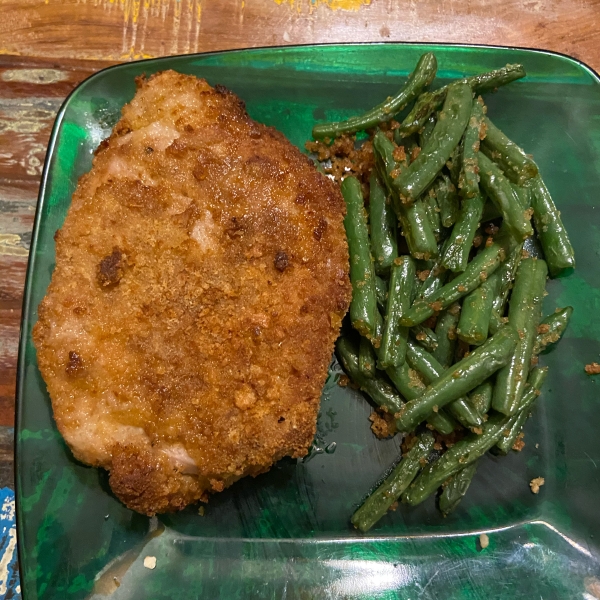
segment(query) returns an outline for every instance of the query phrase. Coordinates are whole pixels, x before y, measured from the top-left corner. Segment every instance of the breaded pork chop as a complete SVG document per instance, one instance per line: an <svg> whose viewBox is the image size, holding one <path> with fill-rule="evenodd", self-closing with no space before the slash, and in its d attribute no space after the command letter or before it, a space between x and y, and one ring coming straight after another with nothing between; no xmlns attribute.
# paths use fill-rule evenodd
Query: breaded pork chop
<svg viewBox="0 0 600 600"><path fill-rule="evenodd" d="M109 470L112 490L129 508L147 514L178 510L248 475L258 475L284 456L302 457L314 436L320 394L342 318L349 304L348 253L343 226L344 204L339 191L281 133L250 120L240 99L222 87L211 88L205 80L168 71L138 81L138 90L109 139L100 145L89 173L81 177L64 225L56 236L56 267L33 332L39 366L49 391L58 428L79 461Z"/></svg>

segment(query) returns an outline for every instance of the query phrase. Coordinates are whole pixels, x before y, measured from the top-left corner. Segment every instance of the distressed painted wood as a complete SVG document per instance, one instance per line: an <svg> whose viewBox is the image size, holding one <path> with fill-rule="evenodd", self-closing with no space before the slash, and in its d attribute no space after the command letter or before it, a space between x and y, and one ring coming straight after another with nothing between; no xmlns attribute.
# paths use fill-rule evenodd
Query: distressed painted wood
<svg viewBox="0 0 600 600"><path fill-rule="evenodd" d="M20 594L19 577L17 559L17 539L15 509L15 499L13 490L6 488L0 488L0 597L8 600L20 598Z"/></svg>
<svg viewBox="0 0 600 600"><path fill-rule="evenodd" d="M462 0L297 0L4 0L0 25L0 52L29 56L36 55L59 58L70 57L117 60L244 47L338 41L415 41L460 42L515 45L550 49L573 55L600 70L600 3L596 0Z"/></svg>

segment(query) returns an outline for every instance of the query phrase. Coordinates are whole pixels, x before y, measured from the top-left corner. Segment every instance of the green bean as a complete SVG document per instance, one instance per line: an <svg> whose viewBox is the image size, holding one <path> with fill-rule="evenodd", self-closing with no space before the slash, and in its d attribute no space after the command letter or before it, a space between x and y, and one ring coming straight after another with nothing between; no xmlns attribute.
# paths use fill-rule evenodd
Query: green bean
<svg viewBox="0 0 600 600"><path fill-rule="evenodd" d="M507 258L497 270L499 282L499 291L492 304L492 313L490 321L490 330L493 335L502 323L501 319L504 314L507 300L518 267L522 257L523 244L522 243L515 246L508 254ZM500 320L494 324L496 318Z"/></svg>
<svg viewBox="0 0 600 600"><path fill-rule="evenodd" d="M402 495L402 502L414 506L420 503L433 493L446 481L456 473L475 462L496 444L504 431L512 426L516 420L516 416L508 417L501 414L494 414L483 424L483 431L482 435L470 434L452 446L434 463L428 464L416 479Z"/></svg>
<svg viewBox="0 0 600 600"><path fill-rule="evenodd" d="M398 254L396 236L396 217L388 199L385 190L376 174L372 173L370 178L369 215L371 249L374 260L376 274L387 274Z"/></svg>
<svg viewBox="0 0 600 600"><path fill-rule="evenodd" d="M532 200L532 194L530 186L520 186L512 183L512 187L519 202L523 210L527 210L531 208Z"/></svg>
<svg viewBox="0 0 600 600"><path fill-rule="evenodd" d="M464 272L456 277L450 282L427 297L417 299L401 319L401 325L411 327L426 320L434 314L446 308L451 304L475 289L495 271L504 259L505 251L503 247L494 242L483 250L473 259Z"/></svg>
<svg viewBox="0 0 600 600"><path fill-rule="evenodd" d="M373 259L371 255L366 213L362 196L361 185L355 177L348 177L342 182L341 190L346 203L347 210L344 222L348 243L350 258L350 277L352 285L352 298L350 308L350 317L352 324L362 335L371 339L375 338L376 326L377 300L375 286L375 276Z"/></svg>
<svg viewBox="0 0 600 600"><path fill-rule="evenodd" d="M420 298L429 296L435 292L443 286L447 277L447 272L440 264L440 259L438 258L432 265L428 274L424 281L421 282L417 291L416 297Z"/></svg>
<svg viewBox="0 0 600 600"><path fill-rule="evenodd" d="M488 413L491 407L493 391L493 383L488 380L481 384L473 390L469 397L469 401L482 416Z"/></svg>
<svg viewBox="0 0 600 600"><path fill-rule="evenodd" d="M400 394L407 400L411 400L420 396L424 391L426 387L416 371L410 368L408 364L405 362L399 366L386 369L386 373Z"/></svg>
<svg viewBox="0 0 600 600"><path fill-rule="evenodd" d="M506 303L511 286L523 257L523 244L519 243L509 250L506 260L498 271L498 276L500 280L500 289L498 295L498 300L494 300L494 308L503 311Z"/></svg>
<svg viewBox="0 0 600 600"><path fill-rule="evenodd" d="M541 389L547 377L549 371L548 367L535 367L529 374L527 381L527 386L518 407L518 412L529 410L534 402L539 397Z"/></svg>
<svg viewBox="0 0 600 600"><path fill-rule="evenodd" d="M376 324L375 335L373 339L370 340L372 344L375 349L375 353L378 354L384 329L384 320L378 309L376 312Z"/></svg>
<svg viewBox="0 0 600 600"><path fill-rule="evenodd" d="M514 420L511 426L503 431L502 435L496 445L496 447L491 451L495 454L506 456L514 446L529 416L528 411L523 411L514 415Z"/></svg>
<svg viewBox="0 0 600 600"><path fill-rule="evenodd" d="M419 260L415 261L416 265L416 269L415 285L413 288L413 293L411 299L411 304L419 294L420 289L423 285L423 281L421 278L424 274L427 278L434 267L437 260L430 259L428 260Z"/></svg>
<svg viewBox="0 0 600 600"><path fill-rule="evenodd" d="M384 516L390 507L401 495L414 479L427 459L433 447L435 440L433 436L428 430L418 436L416 442L381 485L374 491L354 514L351 519L353 525L362 532L366 532Z"/></svg>
<svg viewBox="0 0 600 600"><path fill-rule="evenodd" d="M506 415L513 415L518 409L526 382L529 370L536 335L541 316L541 307L544 294L547 274L546 262L540 259L528 258L522 260L518 268L509 305L508 325L519 332L519 338L513 355L507 365L500 370L497 375L492 404L494 409Z"/></svg>
<svg viewBox="0 0 600 600"><path fill-rule="evenodd" d="M421 148L425 145L430 138L436 123L437 119L436 115L432 114L426 120L424 126L422 130L419 134L419 141ZM395 131L399 134L399 129Z"/></svg>
<svg viewBox="0 0 600 600"><path fill-rule="evenodd" d="M388 283L383 279L376 275L375 280L376 295L378 307L385 312L387 307L388 289Z"/></svg>
<svg viewBox="0 0 600 600"><path fill-rule="evenodd" d="M490 226L496 229L489 234L490 229L482 231L489 237L492 237L495 242L501 244L506 251L507 256L517 248L523 249L526 246L532 242L533 236L525 240L515 240L509 227L502 223L501 223L499 228L495 228L495 224L490 224ZM484 236L480 229L480 233ZM540 256L541 252L539 252Z"/></svg>
<svg viewBox="0 0 600 600"><path fill-rule="evenodd" d="M556 311L542 320L538 329L538 334L535 341L533 353L536 355L542 352L552 345L559 341L564 333L567 327L573 312L573 307L567 306L568 307L556 309Z"/></svg>
<svg viewBox="0 0 600 600"><path fill-rule="evenodd" d="M455 148L450 158L446 163L446 167L447 167L450 175L450 179L456 188L458 187L460 174L462 165L462 156L463 152L462 147L462 138Z"/></svg>
<svg viewBox="0 0 600 600"><path fill-rule="evenodd" d="M492 309L493 301L498 294L500 281L496 271L477 288L465 297L462 307L461 314L457 330L458 338L471 345L480 345L487 339L489 331L489 326Z"/></svg>
<svg viewBox="0 0 600 600"><path fill-rule="evenodd" d="M431 228L436 238L439 239L442 235L442 223L438 201L438 199L434 194L432 188L429 193L425 194L423 198L425 205L427 217L430 223Z"/></svg>
<svg viewBox="0 0 600 600"><path fill-rule="evenodd" d="M336 349L338 357L343 368L352 381L356 383L376 404L392 414L397 413L402 407L404 403L402 399L394 389L384 380L377 376L369 378L364 376L359 367L359 360L356 349L350 340L344 337L339 337L336 343Z"/></svg>
<svg viewBox="0 0 600 600"><path fill-rule="evenodd" d="M505 223L511 231L517 241L521 241L533 233L531 225L529 212L523 209L511 185L502 172L484 153L480 152L478 157L480 182L485 191L501 212Z"/></svg>
<svg viewBox="0 0 600 600"><path fill-rule="evenodd" d="M405 135L417 132L423 127L427 118L441 106L445 99L448 85L431 92L425 92L420 95L412 109L402 122L400 130ZM512 65L508 64L505 67L486 73L458 80L470 84L475 94L488 92L521 78L526 74L522 65L516 64Z"/></svg>
<svg viewBox="0 0 600 600"><path fill-rule="evenodd" d="M482 131L482 122L484 114L483 103L481 96L473 100L469 122L465 131L462 147L462 161L458 187L463 198L471 198L479 194L478 160L478 156L480 145L480 138Z"/></svg>
<svg viewBox="0 0 600 600"><path fill-rule="evenodd" d="M444 367L429 353L425 350L409 340L408 342L406 359L411 367L420 373L427 384L431 384L442 376L445 371ZM451 415L467 428L481 425L482 419L474 408L469 404L465 398L459 398L449 404L447 408Z"/></svg>
<svg viewBox="0 0 600 600"><path fill-rule="evenodd" d="M538 171L537 166L532 159L528 157L522 149L508 138L504 133L495 126L486 115L483 120L486 134L481 146L481 150L489 158L498 164L508 178L516 184L521 185L526 181L537 175Z"/></svg>
<svg viewBox="0 0 600 600"><path fill-rule="evenodd" d="M448 414L443 411L430 415L427 419L427 424L428 428L432 428L439 432L442 435L449 435L457 428L457 424L455 422Z"/></svg>
<svg viewBox="0 0 600 600"><path fill-rule="evenodd" d="M415 258L429 258L437 255L438 251L435 236L426 214L424 200L420 199L409 206L402 205L392 185L393 175L397 168L393 155L394 147L391 141L381 132L377 132L373 139L373 143L376 167L382 180L385 184L390 194L394 209L400 221L402 228L402 232L405 237L411 255Z"/></svg>
<svg viewBox="0 0 600 600"><path fill-rule="evenodd" d="M448 176L442 173L434 185L438 205L439 205L441 221L443 226L448 228L452 226L456 221L459 210L459 201L455 187Z"/></svg>
<svg viewBox="0 0 600 600"><path fill-rule="evenodd" d="M468 466L460 470L447 481L443 487L439 500L439 509L445 517L455 509L466 494L477 469L478 462L476 461Z"/></svg>
<svg viewBox="0 0 600 600"><path fill-rule="evenodd" d="M464 197L462 201L460 210L458 214L457 220L453 228L442 259L442 265L453 272L462 272L466 269L474 238L481 219L484 205L484 198L479 193L473 197Z"/></svg>
<svg viewBox="0 0 600 600"><path fill-rule="evenodd" d="M463 83L449 85L443 108L429 140L416 159L393 180L392 186L400 195L402 199L409 203L417 199L434 180L451 155L461 138L469 118L472 96L471 87Z"/></svg>
<svg viewBox="0 0 600 600"><path fill-rule="evenodd" d="M492 335L497 332L500 328L508 322L508 317L500 316L498 312L493 308L490 316L489 333Z"/></svg>
<svg viewBox="0 0 600 600"><path fill-rule="evenodd" d="M419 132L425 125L428 118L436 111L441 108L445 100L447 91L447 85L441 88L430 92L423 92L417 99L412 109L402 122L398 131L405 136Z"/></svg>
<svg viewBox="0 0 600 600"><path fill-rule="evenodd" d="M505 432L496 445L497 451L505 456L514 445L529 415L531 407L541 392L540 391L547 376L548 368L536 368L531 371L528 380L528 388L523 395L516 421L506 434Z"/></svg>
<svg viewBox="0 0 600 600"><path fill-rule="evenodd" d="M410 367L414 369L421 374L426 384L430 384L441 376L445 370L435 357L421 347L416 344L410 339L407 344L407 355L406 359Z"/></svg>
<svg viewBox="0 0 600 600"><path fill-rule="evenodd" d="M507 64L505 67L482 74L469 77L465 79L473 89L474 93L479 94L496 90L497 88L524 77L526 74L523 66L519 64Z"/></svg>
<svg viewBox="0 0 600 600"><path fill-rule="evenodd" d="M532 196L532 205L536 230L543 249L550 273L553 277L559 274L562 270L575 267L575 255L566 230L562 222L560 215L540 175L530 181Z"/></svg>
<svg viewBox="0 0 600 600"><path fill-rule="evenodd" d="M373 347L370 341L366 338L361 336L359 345L358 364L359 369L363 376L370 378L373 378L376 374L376 366L377 358Z"/></svg>
<svg viewBox="0 0 600 600"><path fill-rule="evenodd" d="M457 335L456 331L460 313L460 306L457 304L453 304L445 311L440 314L437 320L435 331L438 342L437 348L433 351L433 355L440 363L444 368L448 368L452 362L454 357L457 339Z"/></svg>
<svg viewBox="0 0 600 600"><path fill-rule="evenodd" d="M408 255L397 258L392 268L390 279L386 316L379 353L379 366L383 369L402 364L405 358L408 329L399 325L399 320L409 307L415 275L415 266L413 260Z"/></svg>
<svg viewBox="0 0 600 600"><path fill-rule="evenodd" d="M437 70L437 62L433 53L429 52L422 55L417 64L414 71L408 76L408 80L395 96L389 97L382 103L361 115L352 117L344 121L336 122L322 123L314 126L312 132L314 139L321 139L333 137L346 133L352 133L363 130L369 129L379 124L390 120L410 102L416 98L421 92L426 87L433 81Z"/></svg>
<svg viewBox="0 0 600 600"><path fill-rule="evenodd" d="M442 376L427 387L423 395L405 404L396 418L396 425L400 431L410 431L426 418L433 412L468 393L498 370L508 363L517 343L518 336L516 330L509 326L501 329L491 338L460 361L442 374Z"/></svg>
<svg viewBox="0 0 600 600"><path fill-rule="evenodd" d="M429 352L433 352L437 348L438 344L437 337L432 329L421 324L420 324L410 329L410 331L413 335L417 343Z"/></svg>
<svg viewBox="0 0 600 600"><path fill-rule="evenodd" d="M396 388L405 399L410 400L419 397L424 391L426 387L415 370L410 368L406 362L398 367L389 368L385 371ZM437 413L433 413L427 420L428 424L443 435L450 435L456 427L452 419L441 410Z"/></svg>

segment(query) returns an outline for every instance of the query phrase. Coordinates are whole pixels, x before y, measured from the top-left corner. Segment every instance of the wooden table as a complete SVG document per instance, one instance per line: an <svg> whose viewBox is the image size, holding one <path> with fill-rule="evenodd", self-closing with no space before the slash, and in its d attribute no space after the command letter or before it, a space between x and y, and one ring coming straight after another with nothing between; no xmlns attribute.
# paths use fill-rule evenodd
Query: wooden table
<svg viewBox="0 0 600 600"><path fill-rule="evenodd" d="M600 0L463 0L189 0L2 0L0 12L0 486L12 486L12 452L16 366L22 295L40 174L54 117L65 96L85 77L114 62L174 54L257 46L328 42L389 41L424 41L499 44L548 49L572 55L600 71Z"/></svg>

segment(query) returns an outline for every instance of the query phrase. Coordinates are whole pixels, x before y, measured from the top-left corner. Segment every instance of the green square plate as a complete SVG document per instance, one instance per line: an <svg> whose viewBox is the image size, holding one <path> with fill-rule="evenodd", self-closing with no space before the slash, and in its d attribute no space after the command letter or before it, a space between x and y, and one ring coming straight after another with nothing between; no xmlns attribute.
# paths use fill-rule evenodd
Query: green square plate
<svg viewBox="0 0 600 600"><path fill-rule="evenodd" d="M432 45L371 44L273 48L176 57L120 65L95 74L75 89L58 114L48 151L35 223L25 295L18 382L17 472L19 552L25 600L97 598L144 600L268 598L279 599L439 598L443 599L600 598L600 400L597 380L584 374L583 365L599 359L600 345L600 210L594 210L600 190L600 80L591 70L573 59L544 52L503 48ZM324 390L317 437L309 461L282 460L267 474L240 482L212 498L203 517L194 506L178 514L149 519L128 510L111 495L104 472L77 464L55 428L47 391L36 365L31 329L54 266L54 234L64 220L78 178L90 168L93 150L112 128L123 104L133 98L135 76L171 68L225 85L245 100L250 116L280 130L302 148L315 120L351 115L373 105L396 90L424 51L435 51L440 67L438 82L518 62L525 64L528 76L486 98L495 122L535 157L563 214L577 253L578 268L571 276L550 282L545 311L571 304L575 309L573 321L559 348L542 358L550 368L549 382L533 419L528 423L525 449L506 458L485 457L469 493L455 513L443 520L431 499L415 509L400 508L384 517L368 536L352 530L348 517L399 454L398 440L377 441L369 429L369 406L356 391L336 386L339 370L334 363ZM539 475L547 480L538 495L531 494L528 482ZM482 551L476 543L480 532L489 532L490 546ZM145 556L157 557L154 571L143 566Z"/></svg>

